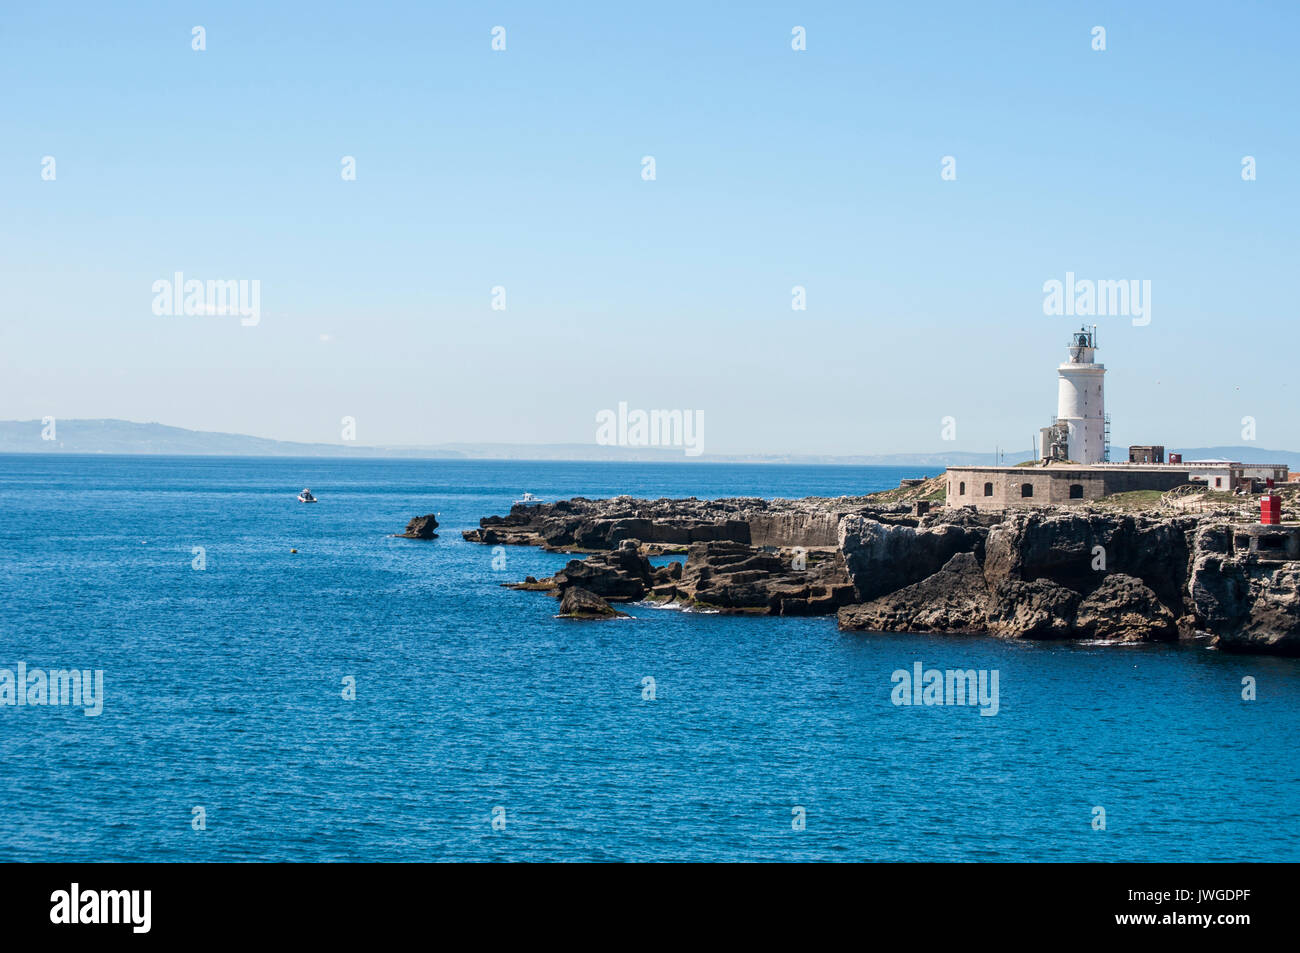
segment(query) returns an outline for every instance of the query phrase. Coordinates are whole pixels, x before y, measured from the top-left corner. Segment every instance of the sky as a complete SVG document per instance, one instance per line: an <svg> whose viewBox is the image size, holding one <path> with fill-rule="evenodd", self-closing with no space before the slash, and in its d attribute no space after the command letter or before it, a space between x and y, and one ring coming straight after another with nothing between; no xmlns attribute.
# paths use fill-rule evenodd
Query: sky
<svg viewBox="0 0 1300 953"><path fill-rule="evenodd" d="M0 6L0 419L113 417L290 440L341 442L347 417L358 444L595 443L597 414L622 404L702 414L704 453L861 453L1022 450L1056 412L1056 369L1080 317L1044 314L1044 283L1065 278L1150 281L1150 317L1096 316L1116 444L1241 445L1246 416L1261 448L1300 448L1295 379L1300 143L1296 3L554 4L93 3ZM188 279L259 282L258 323L227 314L156 314L154 283L180 272Z"/></svg>

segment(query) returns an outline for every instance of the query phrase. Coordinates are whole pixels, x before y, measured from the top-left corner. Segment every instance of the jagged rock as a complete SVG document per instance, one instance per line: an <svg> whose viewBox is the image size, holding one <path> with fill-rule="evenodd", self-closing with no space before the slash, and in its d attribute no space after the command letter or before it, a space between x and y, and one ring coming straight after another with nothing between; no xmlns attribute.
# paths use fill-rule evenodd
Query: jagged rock
<svg viewBox="0 0 1300 953"><path fill-rule="evenodd" d="M973 552L982 562L985 538L990 531L982 526L941 524L920 528L902 525L888 525L875 519L861 516L846 516L840 523L840 549L859 601L865 602L923 580L938 571L958 552Z"/></svg>
<svg viewBox="0 0 1300 953"><path fill-rule="evenodd" d="M841 629L884 632L953 633L981 632L986 630L990 605L990 594L978 561L973 553L956 553L939 571L919 582L865 604L839 609L838 620Z"/></svg>
<svg viewBox="0 0 1300 953"><path fill-rule="evenodd" d="M401 538L406 538L427 540L437 538L437 534L434 531L438 525L435 514L428 514L423 516L415 517L408 522L405 532L397 535Z"/></svg>
<svg viewBox="0 0 1300 953"><path fill-rule="evenodd" d="M634 601L644 598L653 591L660 598L670 598L677 594L673 584L682 576L682 563L673 562L661 567L654 567L641 552L638 540L625 540L615 552L595 553L582 560L572 560L552 577L539 580L531 576L521 583L503 583L507 588L529 591L545 591L560 595L569 588L576 587L615 601Z"/></svg>
<svg viewBox="0 0 1300 953"><path fill-rule="evenodd" d="M989 628L994 634L1015 638L1042 639L1058 639L1071 637L1076 608L1082 599L1079 593L1046 579L1038 579L1031 581L1014 580L1005 582L993 589L993 599Z"/></svg>
<svg viewBox="0 0 1300 953"><path fill-rule="evenodd" d="M1197 528L1194 539L1195 552L1197 557L1208 555L1232 555L1231 530L1227 524L1204 524Z"/></svg>
<svg viewBox="0 0 1300 953"><path fill-rule="evenodd" d="M1106 575L1102 584L1079 604L1074 621L1074 636L1078 638L1093 638L1120 641L1172 641L1178 638L1178 624L1172 613L1160 602L1155 593L1137 578L1119 573Z"/></svg>
<svg viewBox="0 0 1300 953"><path fill-rule="evenodd" d="M648 559L639 552L639 541L632 539L622 541L618 549L612 552L595 554L584 560L571 560L554 578L554 585L562 591L571 587L581 588L608 599L619 601L632 601L642 599L661 577L656 574Z"/></svg>
<svg viewBox="0 0 1300 953"><path fill-rule="evenodd" d="M1220 647L1231 651L1300 656L1300 563L1291 562L1280 568L1262 572L1251 580L1251 603L1248 615L1242 624L1221 633L1216 643Z"/></svg>
<svg viewBox="0 0 1300 953"><path fill-rule="evenodd" d="M985 548L984 572L989 584L995 588L1009 581L1045 578L1083 593L1092 590L1100 573L1118 572L1140 578L1166 605L1182 609L1190 555L1188 529L1196 523L1194 519L1155 520L1123 514L1035 512L1013 514L989 530Z"/></svg>
<svg viewBox="0 0 1300 953"><path fill-rule="evenodd" d="M657 568L649 563L637 540L624 540L614 552L599 552L569 563L552 578L507 584L509 588L562 593L577 586L613 601L634 601L649 597L730 612L796 615L829 614L852 600L853 590L837 552L788 550L772 552L739 543L722 541L692 544L685 567L676 561Z"/></svg>
<svg viewBox="0 0 1300 953"><path fill-rule="evenodd" d="M576 586L568 586L562 593L559 616L563 618L584 619L628 618L627 613L616 610L604 599L589 591Z"/></svg>
<svg viewBox="0 0 1300 953"><path fill-rule="evenodd" d="M932 510L918 521L918 527L929 528L940 525L951 525L967 527L982 527L987 528L1002 522L1006 519L1006 514L1000 512L978 511L972 507L954 509L938 509Z"/></svg>
<svg viewBox="0 0 1300 953"><path fill-rule="evenodd" d="M837 553L803 551L797 558L795 551L771 552L733 542L710 542L692 544L675 593L683 601L726 611L792 615L829 614L852 599L853 590ZM802 568L796 568L795 559L800 558Z"/></svg>
<svg viewBox="0 0 1300 953"><path fill-rule="evenodd" d="M690 547L680 586L681 591L696 603L727 609L767 610L771 596L767 583L786 569L779 557L756 550L748 545L732 542L695 543Z"/></svg>
<svg viewBox="0 0 1300 953"><path fill-rule="evenodd" d="M1200 528L1196 535L1195 556L1188 586L1198 626L1217 635L1216 646L1229 651L1300 656L1300 561L1262 560L1252 553L1232 553L1230 525L1212 524Z"/></svg>
<svg viewBox="0 0 1300 953"><path fill-rule="evenodd" d="M1249 613L1251 594L1251 585L1245 561L1234 559L1231 552L1230 529L1224 525L1210 525L1199 528L1195 538L1195 553L1188 588L1199 624L1211 631L1234 630L1241 627Z"/></svg>

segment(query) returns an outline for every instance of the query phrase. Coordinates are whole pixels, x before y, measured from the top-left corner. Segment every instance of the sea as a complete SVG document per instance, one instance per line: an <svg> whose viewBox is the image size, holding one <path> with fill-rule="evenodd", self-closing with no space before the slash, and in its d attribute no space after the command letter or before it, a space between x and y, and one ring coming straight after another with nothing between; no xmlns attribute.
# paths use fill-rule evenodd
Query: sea
<svg viewBox="0 0 1300 953"><path fill-rule="evenodd" d="M0 861L1297 861L1300 848L1300 660L1232 655L1201 646L1132 646L1005 641L989 637L839 632L833 618L734 617L632 605L630 620L585 622L557 619L554 599L501 584L553 573L569 558L531 548L472 545L460 536L528 491L545 498L855 495L890 487L925 470L883 467L49 455L0 455ZM972 704L898 705L895 687L920 664L923 670L972 670L997 679L996 715ZM18 666L28 673L80 670L103 687L93 702L16 704ZM394 539L414 515L437 513L439 539ZM295 500L303 486L320 499L314 506Z"/></svg>

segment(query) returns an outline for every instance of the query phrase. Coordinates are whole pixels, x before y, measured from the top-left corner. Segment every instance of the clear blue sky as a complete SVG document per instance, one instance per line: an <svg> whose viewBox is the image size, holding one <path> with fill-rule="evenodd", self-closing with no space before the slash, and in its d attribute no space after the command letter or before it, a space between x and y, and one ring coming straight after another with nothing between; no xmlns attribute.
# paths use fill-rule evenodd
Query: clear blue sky
<svg viewBox="0 0 1300 953"><path fill-rule="evenodd" d="M1240 444L1242 416L1255 416L1259 446L1300 449L1295 380L1300 144L1297 3L762 4L98 3L5 4L0 14L0 418L117 417L288 439L338 441L342 415L356 417L358 443L593 442L596 411L618 405L703 410L706 452L883 452L1023 448L1056 409L1055 369L1075 321L1042 314L1043 282L1066 275L1152 281L1152 323L1098 318L1116 443ZM260 279L262 321L153 315L151 283L178 270L198 279ZM506 286L508 311L490 310L492 286ZM790 310L794 284L807 287L808 311ZM790 50L792 26L807 27L807 51ZM341 156L356 156L357 181L341 180ZM1256 156L1258 181L1241 180L1242 156ZM957 181L940 180L942 156L956 157ZM957 418L957 441L940 440L941 418ZM494 25L507 27L507 51L490 50ZM641 156L656 157L657 181L642 181ZM1107 28L1107 51L1091 49L1092 26ZM192 26L206 28L206 51L191 50ZM56 157L57 179L41 180L44 155Z"/></svg>

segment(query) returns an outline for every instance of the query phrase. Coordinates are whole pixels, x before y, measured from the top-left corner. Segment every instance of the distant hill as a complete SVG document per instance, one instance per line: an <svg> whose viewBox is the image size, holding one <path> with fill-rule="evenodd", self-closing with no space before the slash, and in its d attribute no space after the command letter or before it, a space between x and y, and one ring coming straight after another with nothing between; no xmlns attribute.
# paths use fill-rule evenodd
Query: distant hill
<svg viewBox="0 0 1300 953"><path fill-rule="evenodd" d="M384 457L420 459L508 459L550 461L677 462L716 462L770 464L910 466L937 471L948 465L994 464L994 454L966 452L847 455L753 454L685 456L681 449L671 448L602 446L597 444L452 443L429 446L369 446L283 441L238 434L197 431L155 423L142 423L113 419L61 419L56 422L55 440L42 440L43 424L39 421L0 421L0 453L56 453L254 456ZM1003 454L1006 463L1031 458L1032 451Z"/></svg>
<svg viewBox="0 0 1300 953"><path fill-rule="evenodd" d="M1300 452L1265 449L1251 446L1219 446L1217 447L1187 448L1168 447L1166 452L1181 453L1184 461L1219 459L1245 463L1270 464L1283 464L1294 470L1300 467Z"/></svg>
<svg viewBox="0 0 1300 953"><path fill-rule="evenodd" d="M47 453L51 452L111 454L269 456L375 456L410 455L381 448L281 441L238 434L197 431L154 423L141 423L111 419L59 419L55 427L55 440L44 440L42 421L0 421L0 453ZM417 455L450 458L463 456L457 452L428 449Z"/></svg>
<svg viewBox="0 0 1300 953"><path fill-rule="evenodd" d="M255 456L384 457L420 459L495 459L634 462L718 462L741 463L905 466L936 472L947 466L995 464L994 453L962 452L840 455L754 454L684 456L681 449L620 447L589 444L452 443L427 446L368 446L284 441L238 434L199 431L153 423L142 423L112 419L59 419L56 424L56 441L42 440L43 424L39 421L0 421L0 453L56 453ZM1247 462L1278 463L1300 469L1300 453L1238 446L1182 449L1185 459L1225 458ZM1033 459L1033 450L1003 453L1003 462L1011 464Z"/></svg>

